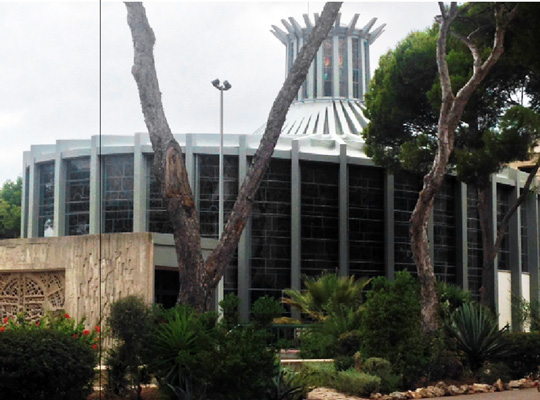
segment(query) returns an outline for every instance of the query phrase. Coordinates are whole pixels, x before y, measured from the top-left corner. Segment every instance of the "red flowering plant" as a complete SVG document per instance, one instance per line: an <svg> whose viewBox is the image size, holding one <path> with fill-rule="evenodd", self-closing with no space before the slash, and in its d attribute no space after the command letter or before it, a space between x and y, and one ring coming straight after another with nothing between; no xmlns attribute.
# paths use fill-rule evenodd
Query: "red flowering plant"
<svg viewBox="0 0 540 400"><path fill-rule="evenodd" d="M7 330L25 330L48 329L64 333L74 337L86 343L94 349L98 349L100 336L100 326L97 325L91 329L86 329L84 317L80 322L75 321L68 313L48 313L38 321L32 321L28 319L26 313L20 313L15 317L4 317L0 326L0 332Z"/></svg>

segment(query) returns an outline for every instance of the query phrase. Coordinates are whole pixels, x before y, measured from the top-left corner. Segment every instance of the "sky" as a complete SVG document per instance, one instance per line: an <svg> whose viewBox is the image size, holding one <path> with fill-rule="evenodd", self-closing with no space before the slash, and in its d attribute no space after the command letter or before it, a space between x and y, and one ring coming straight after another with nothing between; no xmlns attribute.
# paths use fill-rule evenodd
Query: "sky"
<svg viewBox="0 0 540 400"><path fill-rule="evenodd" d="M60 139L86 139L99 134L129 135L146 131L134 79L131 74L133 59L132 41L127 23L125 5L120 2L45 2L0 2L0 184L22 174L22 154L35 144L53 144ZM293 17L304 26L302 14L320 13L325 3L305 2L222 2L151 1L145 3L148 19L156 35L155 60L166 115L173 133L206 133L219 131L219 93L210 83L213 79L227 80L233 85L224 98L224 133L251 133L265 123L272 104L285 78L285 47L270 31L272 24L282 28L281 19ZM355 13L361 14L356 25L362 27L373 17L379 18L373 28L386 23L385 32L371 45L371 71L376 69L379 57L397 45L408 33L430 27L439 10L436 2L345 2L341 9L341 24L348 24Z"/></svg>

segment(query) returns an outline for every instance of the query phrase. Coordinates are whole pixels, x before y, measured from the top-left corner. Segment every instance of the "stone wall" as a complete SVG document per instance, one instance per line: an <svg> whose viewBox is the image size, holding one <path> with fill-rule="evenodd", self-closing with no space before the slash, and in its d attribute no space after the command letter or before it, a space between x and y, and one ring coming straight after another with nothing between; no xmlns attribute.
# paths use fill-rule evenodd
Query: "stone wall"
<svg viewBox="0 0 540 400"><path fill-rule="evenodd" d="M4 277L0 282L6 282L9 275L29 275L25 273L52 272L58 274L65 273L64 310L75 318L79 319L85 316L89 327L97 324L101 316L108 315L111 303L115 300L131 294L141 295L148 303L153 302L154 292L154 247L152 235L148 233L128 233L124 234L89 235L52 238L18 239L0 241L0 275ZM0 286L0 301L4 289Z"/></svg>

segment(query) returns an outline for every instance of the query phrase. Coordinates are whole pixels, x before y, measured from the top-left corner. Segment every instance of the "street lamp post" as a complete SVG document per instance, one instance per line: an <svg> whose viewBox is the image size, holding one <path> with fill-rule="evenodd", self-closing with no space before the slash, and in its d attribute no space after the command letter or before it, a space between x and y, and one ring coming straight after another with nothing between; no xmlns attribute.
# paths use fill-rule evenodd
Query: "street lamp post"
<svg viewBox="0 0 540 400"><path fill-rule="evenodd" d="M219 164L218 201L219 206L218 215L218 238L221 238L224 227L224 165L223 142L223 93L231 88L231 85L226 79L221 86L219 79L216 79L211 82L214 87L220 91L220 136L219 159ZM224 296L224 292L223 277L218 285L217 296L217 304Z"/></svg>
<svg viewBox="0 0 540 400"><path fill-rule="evenodd" d="M222 234L224 226L224 207L223 203L224 195L224 166L223 143L223 92L229 90L231 87L231 85L226 79L221 86L219 79L216 79L211 82L215 88L217 88L220 92L220 137L219 160L219 173L218 194L219 200L218 223L218 238L220 238Z"/></svg>

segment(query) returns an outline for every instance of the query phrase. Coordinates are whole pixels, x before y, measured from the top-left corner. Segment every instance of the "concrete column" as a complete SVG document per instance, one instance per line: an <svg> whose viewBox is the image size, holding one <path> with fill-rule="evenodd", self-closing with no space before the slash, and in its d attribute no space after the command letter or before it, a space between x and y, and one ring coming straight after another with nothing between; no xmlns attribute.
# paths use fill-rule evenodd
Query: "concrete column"
<svg viewBox="0 0 540 400"><path fill-rule="evenodd" d="M53 227L53 233L56 237L65 235L65 214L66 192L66 166L60 150L57 146L56 158L55 156L54 187L54 214L53 218L54 222Z"/></svg>
<svg viewBox="0 0 540 400"><path fill-rule="evenodd" d="M238 295L240 299L242 299L239 310L241 321L247 322L249 318L249 311L251 302L249 288L250 290L250 271L251 249L251 224L252 218L250 216L243 231L238 244ZM241 186L247 173L248 168L247 149L247 136L241 136L239 140L239 187Z"/></svg>
<svg viewBox="0 0 540 400"><path fill-rule="evenodd" d="M456 194L456 258L457 280L457 284L465 290L469 289L468 280L468 269L467 222L467 185L457 181Z"/></svg>
<svg viewBox="0 0 540 400"><path fill-rule="evenodd" d="M496 238L496 234L498 224L497 221L497 185L494 174L492 176L489 185L490 186L488 200L488 212L491 216L490 221L490 226L491 236L490 240L494 243ZM498 263L499 261L498 256L496 256L493 263L494 269L489 273L493 274L493 291L495 298L495 309L494 311L497 316L498 314Z"/></svg>
<svg viewBox="0 0 540 400"><path fill-rule="evenodd" d="M386 238L384 246L385 250L385 275L387 279L393 281L395 276L395 252L394 239L395 235L394 226L394 175L387 170L386 171L384 184L385 198L384 216L385 222L385 238Z"/></svg>
<svg viewBox="0 0 540 400"><path fill-rule="evenodd" d="M520 331L522 327L518 303L522 297L522 282L521 277L522 273L521 256L521 217L519 208L512 216L509 222L508 228L509 234L509 253L511 273L511 292L512 314L512 331ZM513 179L515 180L515 187L510 191L509 206L511 206L516 202L520 192L520 185L517 170L511 170Z"/></svg>
<svg viewBox="0 0 540 400"><path fill-rule="evenodd" d="M195 161L193 149L193 134L186 134L186 146L184 150L185 158L186 169L188 174L188 180L193 193L195 194Z"/></svg>
<svg viewBox="0 0 540 400"><path fill-rule="evenodd" d="M146 232L148 224L147 217L147 210L148 198L146 177L147 175L147 170L146 161L142 152L141 134L137 133L134 138L134 159L133 208L133 232Z"/></svg>
<svg viewBox="0 0 540 400"><path fill-rule="evenodd" d="M28 238L33 238L38 237L38 216L39 194L39 172L33 154L30 154L29 173L29 178L30 182L29 187L28 219Z"/></svg>
<svg viewBox="0 0 540 400"><path fill-rule="evenodd" d="M348 218L349 214L348 183L347 148L345 143L340 143L340 150L339 187L339 276L345 276L349 275L349 233Z"/></svg>
<svg viewBox="0 0 540 400"><path fill-rule="evenodd" d="M299 140L292 140L291 163L291 289L301 289L301 203L301 182L299 158Z"/></svg>
<svg viewBox="0 0 540 400"><path fill-rule="evenodd" d="M539 270L540 266L539 257L539 248L540 244L539 239L539 217L538 196L536 195L530 195L526 198L527 206L527 240L528 264L528 268L530 276L530 301L532 305L540 305L540 277Z"/></svg>
<svg viewBox="0 0 540 400"><path fill-rule="evenodd" d="M20 237L25 238L29 237L28 229L29 217L29 198L30 194L29 192L30 178L29 169L30 171L29 163L30 165L31 156L29 152L23 152L23 163L22 186L22 193L21 216Z"/></svg>
<svg viewBox="0 0 540 400"><path fill-rule="evenodd" d="M100 136L92 136L91 141L90 170L90 196L89 215L90 225L89 230L90 234L97 234L101 233L101 196L102 192L101 161Z"/></svg>

